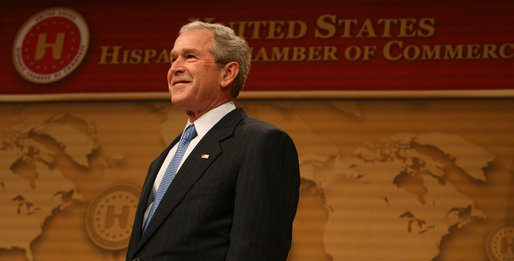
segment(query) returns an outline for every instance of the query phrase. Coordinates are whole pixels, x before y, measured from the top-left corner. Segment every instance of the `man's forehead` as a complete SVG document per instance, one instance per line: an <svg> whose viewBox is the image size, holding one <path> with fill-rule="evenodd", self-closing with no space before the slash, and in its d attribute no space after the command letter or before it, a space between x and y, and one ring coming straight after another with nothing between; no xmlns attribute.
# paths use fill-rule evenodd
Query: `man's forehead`
<svg viewBox="0 0 514 261"><path fill-rule="evenodd" d="M189 31L184 32L178 36L175 42L171 53L184 52L189 52L198 51L209 46L213 37L213 35L211 31L203 29L194 29Z"/></svg>

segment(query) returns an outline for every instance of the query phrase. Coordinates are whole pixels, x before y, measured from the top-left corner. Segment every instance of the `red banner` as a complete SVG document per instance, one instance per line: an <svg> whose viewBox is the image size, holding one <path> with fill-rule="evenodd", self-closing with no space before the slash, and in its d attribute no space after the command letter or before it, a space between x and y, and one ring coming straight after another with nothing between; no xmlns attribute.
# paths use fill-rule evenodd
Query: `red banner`
<svg viewBox="0 0 514 261"><path fill-rule="evenodd" d="M2 88L0 94L2 98L27 95L60 94L79 96L85 94L158 94L167 92L166 74L169 66L169 52L179 29L184 24L195 19L226 24L247 39L252 50L252 69L243 93L317 93L322 92L339 93L400 92L416 94L434 91L466 92L499 91L511 96L514 88L513 64L514 52L514 1L386 1L271 1L267 0L252 2L230 0L222 1L117 1L111 2L91 0L70 2L20 1L9 0L3 2L0 11L0 44L4 53L0 58Z"/></svg>

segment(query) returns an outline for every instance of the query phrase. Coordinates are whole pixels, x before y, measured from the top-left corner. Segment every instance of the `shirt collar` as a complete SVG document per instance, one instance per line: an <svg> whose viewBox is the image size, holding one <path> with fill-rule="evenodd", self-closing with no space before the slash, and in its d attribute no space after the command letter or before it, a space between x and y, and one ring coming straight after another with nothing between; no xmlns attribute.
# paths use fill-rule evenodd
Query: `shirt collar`
<svg viewBox="0 0 514 261"><path fill-rule="evenodd" d="M214 125L226 115L233 110L237 108L236 107L233 101L229 101L209 111L196 120L194 123L198 138L202 138ZM188 119L186 126L184 129L185 130L191 123Z"/></svg>

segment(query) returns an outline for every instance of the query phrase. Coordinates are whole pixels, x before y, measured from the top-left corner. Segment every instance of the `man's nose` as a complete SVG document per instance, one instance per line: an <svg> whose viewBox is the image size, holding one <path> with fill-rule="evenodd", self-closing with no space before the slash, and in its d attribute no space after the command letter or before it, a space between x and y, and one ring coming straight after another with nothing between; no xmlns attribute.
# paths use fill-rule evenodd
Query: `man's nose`
<svg viewBox="0 0 514 261"><path fill-rule="evenodd" d="M181 57L177 57L171 64L170 71L174 74L178 72L182 72L184 69L183 64L184 66L184 61Z"/></svg>

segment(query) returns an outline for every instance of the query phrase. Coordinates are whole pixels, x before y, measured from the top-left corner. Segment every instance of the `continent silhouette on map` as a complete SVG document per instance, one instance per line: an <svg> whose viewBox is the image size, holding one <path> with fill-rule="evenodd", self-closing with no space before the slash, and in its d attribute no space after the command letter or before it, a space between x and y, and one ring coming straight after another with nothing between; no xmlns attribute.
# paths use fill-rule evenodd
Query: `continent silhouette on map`
<svg viewBox="0 0 514 261"><path fill-rule="evenodd" d="M71 204L75 200L82 200L82 195L78 193L76 185L64 175L56 164L56 158L60 156L69 157L78 167L89 168L88 158L98 147L94 128L82 119L65 114L59 114L39 123L25 123L14 128L0 138L0 201L2 213L0 215L0 231L2 231L2 238L0 242L0 249L23 249L28 260L33 260L33 254L31 248L31 243L42 234L43 225L46 220Z"/></svg>
<svg viewBox="0 0 514 261"><path fill-rule="evenodd" d="M473 218L485 218L482 212L476 208L475 203L446 180L446 165L451 164L461 169L474 179L486 180L482 169L495 158L483 149L456 135L434 132L417 134L405 133L397 135L384 142L365 144L355 150L353 156L330 156L314 154L303 156L301 162L302 177L315 182L322 192L329 212L329 216L324 234L325 248L334 260L398 260L431 260L438 256L440 243L443 237L451 233L452 229L466 224ZM362 251L363 247L374 250L367 252Z"/></svg>

